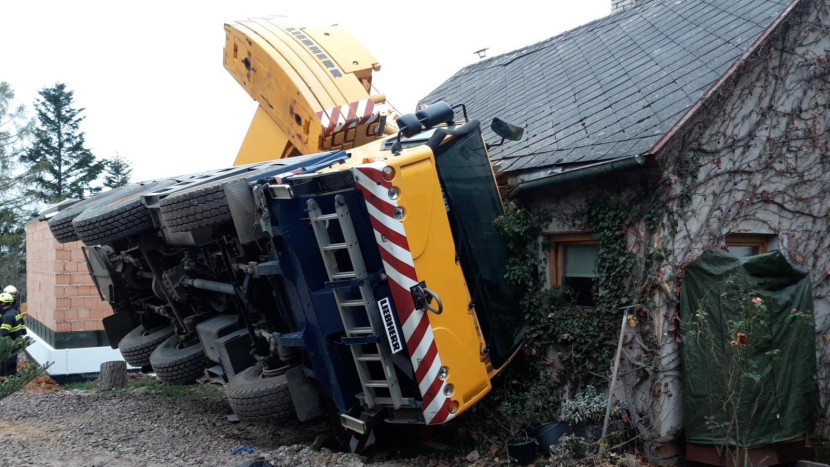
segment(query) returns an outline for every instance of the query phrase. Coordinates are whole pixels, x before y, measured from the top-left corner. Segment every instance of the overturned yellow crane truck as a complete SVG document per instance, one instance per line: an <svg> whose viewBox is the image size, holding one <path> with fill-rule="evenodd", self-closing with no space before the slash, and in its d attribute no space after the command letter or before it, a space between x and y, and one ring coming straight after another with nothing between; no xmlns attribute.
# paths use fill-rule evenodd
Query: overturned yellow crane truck
<svg viewBox="0 0 830 467"><path fill-rule="evenodd" d="M491 380L512 360L522 343L524 327L515 292L504 280L507 253L492 224L504 212L478 121L467 119L465 106L440 103L393 120L383 108L384 95L370 95L372 72L380 69L376 60L340 27L304 28L264 17L226 24L225 67L259 105L234 167L128 185L66 208L48 222L58 241L82 240L90 271L102 295L117 313L105 320L107 334L130 364L152 369L164 383L185 383L206 375L225 384L228 401L240 419L280 421L296 416L303 422L327 413L339 417L341 441L355 451L374 442L372 428L379 423L443 424L467 410L491 390ZM507 139L520 139L522 129L496 118L493 131ZM458 109L464 121L454 121Z"/></svg>

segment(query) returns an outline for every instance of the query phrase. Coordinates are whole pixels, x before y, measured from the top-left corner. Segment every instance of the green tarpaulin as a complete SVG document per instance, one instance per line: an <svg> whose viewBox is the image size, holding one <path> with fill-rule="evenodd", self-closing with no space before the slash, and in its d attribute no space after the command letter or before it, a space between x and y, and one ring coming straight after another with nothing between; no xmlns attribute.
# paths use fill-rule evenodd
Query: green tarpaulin
<svg viewBox="0 0 830 467"><path fill-rule="evenodd" d="M816 358L816 341L811 281L808 274L794 267L777 251L747 258L737 258L723 251L708 251L686 266L681 291L681 329L684 381L684 415L687 443L755 447L792 439L811 432L819 412Z"/></svg>

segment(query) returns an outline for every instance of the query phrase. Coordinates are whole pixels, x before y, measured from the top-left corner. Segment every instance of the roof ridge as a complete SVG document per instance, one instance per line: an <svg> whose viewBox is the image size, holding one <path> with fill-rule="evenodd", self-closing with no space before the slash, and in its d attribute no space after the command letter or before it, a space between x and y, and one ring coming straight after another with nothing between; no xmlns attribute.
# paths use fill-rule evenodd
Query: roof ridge
<svg viewBox="0 0 830 467"><path fill-rule="evenodd" d="M746 56L790 8L794 0L654 0L588 23L542 41L464 67L422 99L421 103L448 100L467 103L467 110L482 120L498 115L526 126L523 147L492 148L493 161L523 154L538 154L524 169L579 161L607 160L655 150L661 140L688 119L689 112L728 74L736 62ZM546 160L540 152L561 154L565 161ZM511 171L520 167L505 162L503 171ZM486 128L485 137L495 137Z"/></svg>
<svg viewBox="0 0 830 467"><path fill-rule="evenodd" d="M480 60L461 68L456 74L461 73L470 68L477 67L482 65L518 52L530 49L546 42L550 42L562 37L583 29L611 19L621 18L663 3L669 3L678 0L652 0L641 4L624 9L616 13L611 12L607 15L577 26L550 37L507 52ZM499 66L504 66L521 57L537 51L538 50L523 54L504 64Z"/></svg>

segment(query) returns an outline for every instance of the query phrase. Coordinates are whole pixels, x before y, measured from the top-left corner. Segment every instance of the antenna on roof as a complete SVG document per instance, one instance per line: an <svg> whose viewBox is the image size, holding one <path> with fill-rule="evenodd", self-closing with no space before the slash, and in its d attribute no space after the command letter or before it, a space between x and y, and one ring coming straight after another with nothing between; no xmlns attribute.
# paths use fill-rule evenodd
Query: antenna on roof
<svg viewBox="0 0 830 467"><path fill-rule="evenodd" d="M486 57L486 51L490 49L489 48L485 48L475 51L474 53L478 55L479 59L482 59Z"/></svg>

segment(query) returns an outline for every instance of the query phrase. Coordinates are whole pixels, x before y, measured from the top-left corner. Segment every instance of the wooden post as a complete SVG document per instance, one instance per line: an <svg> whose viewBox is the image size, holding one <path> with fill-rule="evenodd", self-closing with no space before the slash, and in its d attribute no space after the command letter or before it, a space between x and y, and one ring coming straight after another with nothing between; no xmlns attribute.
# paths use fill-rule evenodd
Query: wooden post
<svg viewBox="0 0 830 467"><path fill-rule="evenodd" d="M126 386L127 377L126 362L124 361L110 361L101 363L99 381L99 388L102 390L110 390L116 388L122 388Z"/></svg>
<svg viewBox="0 0 830 467"><path fill-rule="evenodd" d="M613 366L612 377L610 382L605 415L601 437L599 443L606 443L605 439L609 422L610 414L612 403L612 396L617 377L619 367L620 359L628 316L628 310L639 306L640 304L633 305L620 308L623 312L622 322ZM608 444L601 444L601 451L604 451Z"/></svg>

